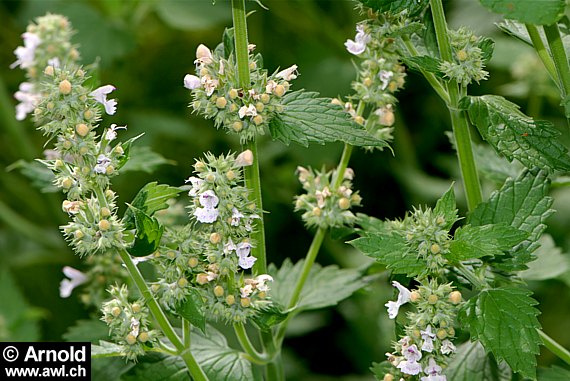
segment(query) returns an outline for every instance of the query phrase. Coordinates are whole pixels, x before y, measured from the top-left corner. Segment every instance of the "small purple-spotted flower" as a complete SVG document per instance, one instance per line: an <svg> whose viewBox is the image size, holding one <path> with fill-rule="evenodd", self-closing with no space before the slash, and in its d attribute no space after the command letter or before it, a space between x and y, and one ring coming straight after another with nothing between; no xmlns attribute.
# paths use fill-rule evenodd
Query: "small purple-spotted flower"
<svg viewBox="0 0 570 381"><path fill-rule="evenodd" d="M440 375L441 371L442 371L442 367L438 365L433 357L429 359L428 366L425 367L423 371L427 376L421 378L421 381L447 381L446 376L444 375Z"/></svg>
<svg viewBox="0 0 570 381"><path fill-rule="evenodd" d="M381 70L378 75L379 78L382 83L381 88L383 90L385 90L388 86L392 77L393 77L394 73L391 71Z"/></svg>
<svg viewBox="0 0 570 381"><path fill-rule="evenodd" d="M111 162L110 158L109 158L103 154L100 154L97 158L97 162L94 168L94 172L98 174L105 174L107 169L111 163Z"/></svg>
<svg viewBox="0 0 570 381"><path fill-rule="evenodd" d="M257 258L250 256L252 245L248 242L242 242L237 245L236 249L236 253L239 259L238 263L241 268L246 269L252 268Z"/></svg>
<svg viewBox="0 0 570 381"><path fill-rule="evenodd" d="M422 358L422 355L415 344L409 346L404 349L402 349L402 354L406 360L411 361L417 362L418 361Z"/></svg>
<svg viewBox="0 0 570 381"><path fill-rule="evenodd" d="M421 364L415 361L405 360L399 363L397 367L399 369L404 373L410 375L415 375L419 374L422 370Z"/></svg>
<svg viewBox="0 0 570 381"><path fill-rule="evenodd" d="M390 301L385 304L388 310L389 318L393 319L397 316L400 306L410 301L411 292L397 281L393 281L392 283L394 287L396 287L400 291L397 301Z"/></svg>
<svg viewBox="0 0 570 381"><path fill-rule="evenodd" d="M193 188L189 191L188 195L192 197L193 197L197 196L199 191L200 191L202 185L205 181L204 180L197 177L190 177L184 181L187 183L190 182Z"/></svg>
<svg viewBox="0 0 570 381"><path fill-rule="evenodd" d="M35 92L33 84L28 82L24 82L20 84L19 89L14 95L14 98L20 102L16 107L16 119L20 121L25 119L29 113L33 112L40 99L40 95Z"/></svg>
<svg viewBox="0 0 570 381"><path fill-rule="evenodd" d="M219 204L219 200L215 193L211 190L207 190L199 196L199 201L202 206L195 209L194 215L199 222L206 223L212 223L216 221L219 215L219 210L215 207Z"/></svg>
<svg viewBox="0 0 570 381"><path fill-rule="evenodd" d="M428 325L425 330L420 331L423 342L421 349L422 351L427 352L432 352L434 349L433 340L435 339L436 335L432 331L432 326Z"/></svg>
<svg viewBox="0 0 570 381"><path fill-rule="evenodd" d="M246 116L254 117L257 116L257 111L254 105L252 104L248 106L243 106L239 109L238 114L238 116L242 119Z"/></svg>
<svg viewBox="0 0 570 381"><path fill-rule="evenodd" d="M108 100L107 95L117 89L111 85L105 85L96 89L89 94L92 97L98 102L104 106L105 112L109 115L114 115L116 111L117 107L117 103L116 99L112 99Z"/></svg>
<svg viewBox="0 0 570 381"><path fill-rule="evenodd" d="M110 142L111 141L115 140L117 137L117 132L115 131L122 129L126 130L127 128L127 126L118 126L115 124L111 124L110 128L106 131L105 135L105 139Z"/></svg>
<svg viewBox="0 0 570 381"><path fill-rule="evenodd" d="M230 225L233 226L238 226L240 221L244 216L236 207L232 208L232 215Z"/></svg>
<svg viewBox="0 0 570 381"><path fill-rule="evenodd" d="M60 283L60 298L68 298L71 294L74 288L82 284L87 283L88 279L86 275L80 271L66 265L63 269L63 273L67 278L62 280Z"/></svg>

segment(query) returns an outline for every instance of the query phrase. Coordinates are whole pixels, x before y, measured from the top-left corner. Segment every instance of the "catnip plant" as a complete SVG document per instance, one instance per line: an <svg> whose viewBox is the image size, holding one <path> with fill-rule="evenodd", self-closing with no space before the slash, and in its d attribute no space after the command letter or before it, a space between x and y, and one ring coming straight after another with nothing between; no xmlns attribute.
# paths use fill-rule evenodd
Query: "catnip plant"
<svg viewBox="0 0 570 381"><path fill-rule="evenodd" d="M235 139L235 150L223 153L207 152L195 160L192 173L178 185L147 183L129 203L112 190L112 178L122 173L140 137L117 141L127 127L106 120L121 115L113 84L98 84L91 67L80 65L80 48L72 43L73 28L64 16L50 14L36 19L25 32L13 66L26 70L26 80L15 95L17 120L31 116L51 147L40 161L52 173L52 183L66 195L61 208L70 220L60 230L76 254L86 260L85 273L66 265L59 293L65 298L81 288L81 301L100 310L100 319L108 325L109 339L92 346L94 358L119 356L140 365L139 379L149 379L146 357L157 356L162 377L189 376L196 380L285 380L282 353L286 331L293 317L304 311L333 306L369 284L375 265L362 270L322 267L315 262L327 233L341 231L345 241L380 265L398 294L385 304L388 317L396 322L392 350L370 368L378 380L419 380L424 381L537 379L537 357L541 344L570 365L570 353L542 331L537 317L540 312L520 274L534 258L553 206L548 187L570 170L570 157L552 123L536 120L522 113L517 105L498 95L469 95L469 86L489 78L486 66L493 54L494 42L465 28L449 29L441 0L359 0L356 8L363 19L355 26L356 36L345 41L346 54L352 55L356 71L351 94L331 99L312 91L295 89L295 80L304 70L292 61L280 68L264 68L262 55L248 39L246 0L231 0L233 26L225 30L219 46L197 45L193 72L180 75L192 111ZM359 147L371 154L390 153L396 119L398 91L406 85L408 70L420 73L447 107L461 176L433 206L416 206L400 219L382 220L364 213L366 204L352 182L358 174L348 166L353 150ZM314 237L304 259L294 264L288 259L278 269L266 251L258 140L263 134L287 145L341 142L344 148L337 167L314 169L300 162L295 173L304 191L291 202ZM482 5L506 17L500 28L533 47L560 91L561 107L569 119L570 68L564 45L563 0L545 0L543 4L520 1L481 0ZM521 166L514 178L503 175L512 172L485 167L483 153L496 157L503 169L515 159ZM485 176L502 183L485 199L481 183ZM460 217L454 189L461 188L469 210ZM219 326L239 342L239 350L230 346ZM488 146L474 143L472 125ZM549 374L570 375L564 368L552 368ZM141 272L142 263L152 269L152 275ZM121 216L118 203L128 204Z"/></svg>

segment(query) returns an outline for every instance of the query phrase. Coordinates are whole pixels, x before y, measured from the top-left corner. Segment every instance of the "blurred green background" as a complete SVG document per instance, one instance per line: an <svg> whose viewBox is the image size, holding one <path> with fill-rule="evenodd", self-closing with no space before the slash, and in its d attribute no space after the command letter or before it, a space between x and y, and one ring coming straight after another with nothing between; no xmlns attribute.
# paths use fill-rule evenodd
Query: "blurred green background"
<svg viewBox="0 0 570 381"><path fill-rule="evenodd" d="M82 268L81 260L73 255L59 234L58 226L66 222L59 193L44 194L12 164L42 156L43 138L30 121L15 122L13 94L24 79L23 71L9 69L28 21L49 12L67 15L77 32L73 41L79 44L83 64L97 63L100 82L117 86L118 113L102 122L129 126L123 138L145 133L138 145L148 146L172 162L159 166L155 172L130 172L114 179L114 188L120 196L120 205L131 200L141 186L152 180L180 186L190 174L194 159L207 150L219 154L239 147L237 139L213 128L212 123L193 116L187 106L190 94L182 86L183 75L192 72L196 46L202 42L212 48L219 43L224 28L232 24L229 0L188 0L42 0L2 1L0 8L0 340L60 340L69 327L97 312L84 309L75 295L61 300L58 289L64 265ZM355 152L350 165L356 171L355 186L363 194L363 212L381 218L401 217L412 205L433 203L449 186L451 179L459 179L455 156L445 132L449 130L448 112L420 76L409 73L406 90L400 92L393 155L389 152ZM346 39L354 37L354 25L361 18L351 0L265 0L266 11L250 0L247 8L256 11L248 18L250 43L255 43L269 71L298 64L300 75L293 88L315 90L326 96L348 96L356 70L343 45ZM285 354L289 379L372 379L368 369L372 361L382 361L393 336L393 322L388 320L383 305L393 295L384 273L374 283L334 309L304 314L292 323ZM564 133L563 138L568 141L567 127L558 104L556 90L528 48L501 34L494 24L498 19L473 0L446 1L450 26L468 26L478 33L496 38L496 53L490 65L491 79L472 89L474 94L501 93L518 103L529 114L552 120ZM296 260L304 256L312 237L292 210L292 199L301 189L293 173L297 165L331 168L338 161L342 148L340 144L287 147L264 136L260 143L261 166L269 261L279 264L288 256ZM570 348L570 272L547 281L530 283L543 312L541 320L546 332ZM553 190L557 214L551 218L549 232L565 253L570 245L570 192L563 187ZM328 239L317 261L352 268L366 262L364 257L340 242ZM557 361L545 350L539 361L544 366ZM490 181L485 184L488 192L498 187ZM457 188L463 213L462 192Z"/></svg>

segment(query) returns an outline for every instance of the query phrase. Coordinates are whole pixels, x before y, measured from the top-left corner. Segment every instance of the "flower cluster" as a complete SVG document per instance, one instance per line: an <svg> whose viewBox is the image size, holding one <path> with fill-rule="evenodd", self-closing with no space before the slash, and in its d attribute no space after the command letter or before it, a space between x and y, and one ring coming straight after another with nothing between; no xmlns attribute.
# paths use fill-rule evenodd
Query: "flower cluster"
<svg viewBox="0 0 570 381"><path fill-rule="evenodd" d="M143 298L131 303L128 299L128 288L124 285L120 287L111 287L109 291L113 299L104 303L102 309L103 315L101 319L109 326L109 334L113 339L115 343L121 347L121 354L130 360L136 360L137 357L145 354L145 347L151 347L158 342L159 331L150 329L149 309L145 306Z"/></svg>
<svg viewBox="0 0 570 381"><path fill-rule="evenodd" d="M17 59L11 66L11 68L19 67L26 70L27 81L22 83L14 96L20 102L16 107L16 120L24 120L29 113L33 112L40 98L38 87L42 72L46 66L60 67L65 64L69 65L74 64L79 58L79 53L70 41L73 34L69 21L64 16L47 14L49 15L37 18L35 23L30 24L22 36L24 44L14 51Z"/></svg>
<svg viewBox="0 0 570 381"><path fill-rule="evenodd" d="M488 72L483 69L485 62L482 49L479 47L482 41L482 38L476 36L470 31L465 28L461 28L456 31L449 30L450 40L454 55L454 62L444 61L440 64L440 69L448 78L456 80L460 84L466 86L474 81L478 83L488 77Z"/></svg>
<svg viewBox="0 0 570 381"><path fill-rule="evenodd" d="M409 323L405 328L405 335L394 344L394 352L386 354L388 360L396 369L386 375L384 379L394 379L394 376L403 377L421 375L421 381L446 381L446 376L442 372L451 356L455 353L456 348L452 341L455 335L454 325L457 312L463 302L461 292L453 290L450 284L439 284L435 279L423 283L415 290L411 291L396 281L392 282L399 292L398 301L391 301L386 304L390 318L395 319L401 306L409 302L414 304L417 312L408 312L407 317Z"/></svg>
<svg viewBox="0 0 570 381"><path fill-rule="evenodd" d="M356 216L349 210L354 206L360 206L361 198L358 192L353 192L351 180L354 178L354 172L349 167L345 170L342 182L338 188L333 187L333 182L336 176L336 172L332 171L327 172L323 171L316 171L310 168L298 167L297 172L298 178L307 194L296 196L295 207L295 211L303 211L302 218L307 225L324 228L351 225L356 221Z"/></svg>
<svg viewBox="0 0 570 381"><path fill-rule="evenodd" d="M242 185L242 167L253 163L252 151L247 150L237 156L230 154L217 157L207 153L204 160L199 160L194 164L195 174L186 181L190 184L189 195L193 200L188 209L193 224L165 231L164 245L155 255L153 261L157 264L160 276L158 281L151 288L158 295L163 305L173 311L195 291L199 292L208 316L214 319L222 319L230 323L243 322L269 303L267 295L271 276L263 274L253 278L245 278L243 270L251 269L257 259L250 253L255 244L250 237L254 229L255 220L260 218L260 213L255 204L248 200L248 189Z"/></svg>
<svg viewBox="0 0 570 381"><path fill-rule="evenodd" d="M249 54L251 86L247 89L241 88L238 84L236 68L233 56L223 57L223 47L217 49L213 52L204 45L199 45L196 52L196 72L199 76L187 74L184 79L184 86L192 91L193 99L191 106L195 112L202 114L205 118L214 119L216 127L222 126L229 132L237 133L242 143L251 139L257 135L264 134L269 123L275 114L283 111L282 98L290 87L290 81L296 79L298 74L296 65L270 75L259 66L262 61L261 55ZM255 45L249 45L250 52L254 50Z"/></svg>

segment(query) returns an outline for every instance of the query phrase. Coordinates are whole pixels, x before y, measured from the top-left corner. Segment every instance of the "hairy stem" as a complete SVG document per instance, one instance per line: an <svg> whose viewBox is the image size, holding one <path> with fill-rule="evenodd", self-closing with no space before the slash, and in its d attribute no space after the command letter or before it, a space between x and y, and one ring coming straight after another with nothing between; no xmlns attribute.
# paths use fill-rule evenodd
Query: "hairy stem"
<svg viewBox="0 0 570 381"><path fill-rule="evenodd" d="M569 351L554 340L541 330L537 330L545 346L554 354L559 358L568 364L570 364L570 351Z"/></svg>
<svg viewBox="0 0 570 381"><path fill-rule="evenodd" d="M249 88L250 84L250 75L248 49L247 24L245 6L245 0L232 0L232 10L234 30L235 49L238 78L237 78L239 86L245 90ZM245 144L244 149L253 151L253 164L244 168L244 174L246 187L250 190L251 198L255 203L258 210L263 210L261 188L257 143L255 138ZM254 274L266 273L266 268L267 264L266 259L265 231L263 214L255 222L254 230L252 237L256 244L252 251L252 255L257 259L254 265L253 270Z"/></svg>
<svg viewBox="0 0 570 381"><path fill-rule="evenodd" d="M570 69L567 56L564 47L561 37L559 28L557 23L553 23L555 24L543 26L557 74L558 81L562 94L563 102L565 101L567 96L570 95Z"/></svg>
<svg viewBox="0 0 570 381"><path fill-rule="evenodd" d="M556 68L554 62L551 57L548 50L545 46L538 30L536 26L532 24L525 24L528 33L531 39L533 46L546 69L553 80L558 84Z"/></svg>
<svg viewBox="0 0 570 381"><path fill-rule="evenodd" d="M450 80L447 87L450 101L447 105L450 113L452 125L461 172L469 210L472 211L482 200L482 193L473 153L472 142L470 134L469 125L465 112L463 110L459 110L458 105L460 98L460 91L458 83L454 80ZM441 0L430 0L436 36L442 60L452 62L453 58L443 6Z"/></svg>

